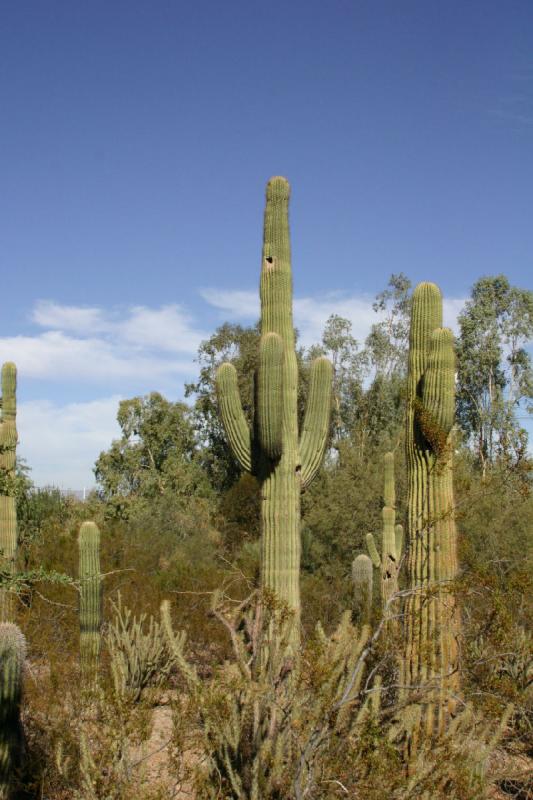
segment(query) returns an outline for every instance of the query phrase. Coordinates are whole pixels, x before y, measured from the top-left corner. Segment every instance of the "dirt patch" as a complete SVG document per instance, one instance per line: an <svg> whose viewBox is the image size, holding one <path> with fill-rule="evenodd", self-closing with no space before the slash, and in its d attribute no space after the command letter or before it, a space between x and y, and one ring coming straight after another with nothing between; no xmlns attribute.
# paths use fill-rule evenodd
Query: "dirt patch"
<svg viewBox="0 0 533 800"><path fill-rule="evenodd" d="M175 800L194 800L195 795L192 782L191 775L198 762L198 753L192 750L187 750L181 754L179 767L173 762L173 709L165 697L162 704L155 707L152 713L152 726L150 736L143 744L132 751L132 761L139 780L139 787L145 790L149 789L149 796Z"/></svg>

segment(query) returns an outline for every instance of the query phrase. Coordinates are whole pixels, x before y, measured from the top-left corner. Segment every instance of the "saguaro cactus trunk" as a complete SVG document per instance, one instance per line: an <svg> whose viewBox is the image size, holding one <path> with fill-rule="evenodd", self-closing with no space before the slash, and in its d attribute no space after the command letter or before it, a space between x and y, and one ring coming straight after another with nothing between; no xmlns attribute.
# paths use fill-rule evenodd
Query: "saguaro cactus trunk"
<svg viewBox="0 0 533 800"><path fill-rule="evenodd" d="M15 493L17 432L16 425L16 394L17 372L15 364L6 361L2 366L1 378L2 390L0 432L0 570L9 573L14 571L17 546L16 498ZM13 595L5 589L0 591L0 621L10 621L13 611Z"/></svg>
<svg viewBox="0 0 533 800"><path fill-rule="evenodd" d="M20 718L20 712L22 689L22 673L26 652L25 638L18 627L11 623L0 623L0 800L7 800L11 795L12 785L22 742L22 730Z"/></svg>
<svg viewBox="0 0 533 800"><path fill-rule="evenodd" d="M244 416L237 386L237 374L232 364L226 363L219 368L217 375L217 388L222 419L233 452L243 469L255 473L261 484L261 521L262 531L261 564L262 586L271 591L293 611L293 642L298 638L300 606L299 572L300 562L300 492L314 478L322 461L327 441L331 400L332 370L330 362L322 357L315 360L312 365L307 409L301 435L298 431L297 404L298 374L292 313L292 283L288 212L290 188L286 179L274 176L267 185L260 289L261 311L261 334L256 382L255 421L251 431Z"/></svg>
<svg viewBox="0 0 533 800"><path fill-rule="evenodd" d="M78 539L79 553L80 609L80 665L84 682L90 687L96 680L97 676L101 636L101 583L100 560L100 532L95 522L85 522L81 525Z"/></svg>
<svg viewBox="0 0 533 800"><path fill-rule="evenodd" d="M368 551L373 563L376 568L380 569L381 579L381 595L383 607L390 617L396 611L390 607L390 601L398 591L398 578L402 554L403 538L403 526L395 524L396 518L396 502L394 468L394 455L391 451L384 455L384 505L382 511L383 524L382 535L382 552L380 557L373 536L370 532L366 538Z"/></svg>
<svg viewBox="0 0 533 800"><path fill-rule="evenodd" d="M453 334L442 326L442 300L439 288L432 283L422 283L416 287L413 298L409 353L406 447L408 467L408 570L410 594L406 602L405 629L406 640L401 683L407 687L426 687L427 692L417 710L410 718L414 721L408 745L409 758L416 753L421 736L428 738L443 730L452 711L459 686L457 667L457 639L459 619L451 584L457 573L456 534L452 477L452 452L450 436L453 425L455 400Z"/></svg>

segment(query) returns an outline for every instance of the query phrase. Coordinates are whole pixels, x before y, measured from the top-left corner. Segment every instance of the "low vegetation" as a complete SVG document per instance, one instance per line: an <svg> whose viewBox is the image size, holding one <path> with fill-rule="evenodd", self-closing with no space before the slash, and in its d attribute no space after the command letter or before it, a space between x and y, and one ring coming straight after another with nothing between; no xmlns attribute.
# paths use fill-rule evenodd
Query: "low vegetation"
<svg viewBox="0 0 533 800"><path fill-rule="evenodd" d="M192 403L171 402L156 392L119 403L120 438L95 463L98 487L85 502L33 486L26 465L16 461L16 367L3 365L0 451L0 798L112 800L197 797L221 800L436 799L533 797L532 463L519 417L533 397L533 378L526 346L533 336L533 294L510 286L504 276L478 280L460 317L458 338L442 326L442 296L433 283L412 287L404 275L394 275L374 306L381 315L363 344L355 342L348 321L331 316L320 344L305 351L293 329L287 181L274 177L267 186L261 281L261 322L255 328L224 325L199 349L199 378L185 389Z"/></svg>

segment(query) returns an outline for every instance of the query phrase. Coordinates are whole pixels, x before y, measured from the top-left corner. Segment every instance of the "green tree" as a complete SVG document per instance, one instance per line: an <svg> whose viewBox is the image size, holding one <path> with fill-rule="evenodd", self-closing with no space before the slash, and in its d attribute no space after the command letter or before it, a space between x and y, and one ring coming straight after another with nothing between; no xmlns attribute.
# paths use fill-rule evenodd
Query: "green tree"
<svg viewBox="0 0 533 800"><path fill-rule="evenodd" d="M340 440L346 437L353 428L355 420L357 403L362 394L365 363L364 355L359 350L359 344L352 334L352 324L349 320L333 313L326 322L320 345L310 347L306 355L306 360L310 362L319 355L327 355L333 366L333 412L331 416L331 423L333 444L337 446Z"/></svg>
<svg viewBox="0 0 533 800"><path fill-rule="evenodd" d="M137 397L120 402L117 417L122 433L121 438L113 442L109 450L100 454L95 466L95 476L101 488L102 495L108 506L108 512L115 516L127 518L135 507L139 509L149 501L157 501L163 498L185 505L194 497L208 497L210 493L208 480L198 460L197 443L191 411L186 404L179 402L170 402L156 391L144 397Z"/></svg>
<svg viewBox="0 0 533 800"><path fill-rule="evenodd" d="M234 485L221 496L219 506L220 519L218 525L225 547L231 556L245 543L258 542L260 534L260 488L257 479L249 473L243 473Z"/></svg>
<svg viewBox="0 0 533 800"><path fill-rule="evenodd" d="M391 274L386 288L376 296L372 309L383 318L372 326L360 356L361 363L365 365L366 390L361 394L354 410L353 439L362 455L369 447L389 448L397 442L402 430L405 398L405 388L411 302L411 281L403 274Z"/></svg>
<svg viewBox="0 0 533 800"><path fill-rule="evenodd" d="M252 423L253 410L254 376L256 367L259 338L258 326L246 327L234 324L225 323L217 329L211 337L200 344L197 357L200 368L198 379L185 385L185 393L187 397L194 396L195 400L193 415L194 425L202 446L201 453L202 463L214 486L220 490L227 489L234 484L240 474L240 468L227 446L227 439L219 416L215 387L215 376L217 368L225 361L231 362L237 370L239 388L244 413L248 422Z"/></svg>
<svg viewBox="0 0 533 800"><path fill-rule="evenodd" d="M389 378L399 374L403 376L406 372L411 306L411 281L402 273L391 275L386 288L376 296L372 309L383 316L381 321L372 325L371 330L365 342L366 359L372 378L385 376Z"/></svg>
<svg viewBox="0 0 533 800"><path fill-rule="evenodd" d="M533 394L533 374L530 356L525 347L533 337L533 292L512 286L504 275L480 278L473 286L471 295L459 317L460 334L457 348L458 364L458 419L467 439L472 444L483 473L500 456L517 462L526 455L527 435L519 421L517 411L531 413Z"/></svg>
<svg viewBox="0 0 533 800"><path fill-rule="evenodd" d="M378 542L382 527L383 461L384 450L373 444L362 453L358 443L348 439L340 444L337 458L326 465L315 482L304 495L302 502L304 529L309 551L306 566L311 572L318 571L325 575L334 575L338 572L349 577L352 559L360 552L366 550L365 536L369 533L377 533ZM398 521L402 521L402 511L405 494L405 471L399 468L396 482ZM399 465L403 465L403 455L400 450L397 458Z"/></svg>

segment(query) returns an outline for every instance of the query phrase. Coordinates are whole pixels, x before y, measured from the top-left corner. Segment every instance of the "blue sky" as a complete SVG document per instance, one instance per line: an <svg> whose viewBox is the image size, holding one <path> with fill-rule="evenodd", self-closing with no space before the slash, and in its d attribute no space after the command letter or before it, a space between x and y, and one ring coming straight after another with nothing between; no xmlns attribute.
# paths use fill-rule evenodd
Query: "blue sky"
<svg viewBox="0 0 533 800"><path fill-rule="evenodd" d="M286 174L292 185L291 223L297 323L306 342L318 338L324 321L333 311L350 317L360 339L372 321L371 300L394 272L404 271L414 282L429 278L443 287L450 322L478 276L503 272L518 286L530 285L533 244L533 5L530 0L457 2L377 1L210 2L41 2L22 0L0 6L0 264L3 282L0 357L19 363L20 449L33 468L34 480L78 488L91 484L93 460L117 432L114 419L119 398L158 389L171 398L182 397L183 383L195 373L194 356L199 341L224 320L252 321L260 258L264 185L270 174Z"/></svg>

